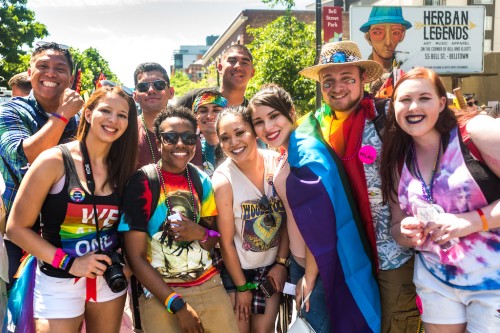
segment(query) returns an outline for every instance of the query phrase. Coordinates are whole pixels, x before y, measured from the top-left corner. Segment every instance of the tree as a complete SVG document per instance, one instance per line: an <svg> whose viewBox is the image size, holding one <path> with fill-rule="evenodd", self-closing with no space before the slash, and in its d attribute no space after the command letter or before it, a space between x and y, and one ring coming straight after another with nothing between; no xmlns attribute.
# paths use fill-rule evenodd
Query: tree
<svg viewBox="0 0 500 333"><path fill-rule="evenodd" d="M73 58L75 66L81 69L82 73L82 85L81 92L87 91L90 93L94 88L94 82L98 75L102 72L108 80L120 83L116 75L110 69L108 61L102 57L96 48L91 47L86 49L82 52L78 49L74 48L70 48L70 52Z"/></svg>
<svg viewBox="0 0 500 333"><path fill-rule="evenodd" d="M46 27L41 23L35 21L35 13L26 8L27 0L2 0L0 3L0 76L7 80L14 75L20 72L27 70L29 61L29 56L25 50L27 46L32 47L35 39L40 39L48 35Z"/></svg>
<svg viewBox="0 0 500 333"><path fill-rule="evenodd" d="M189 91L198 88L202 88L209 87L214 85L209 83L209 78L213 76L213 70L208 72L205 78L197 82L191 81L186 73L181 70L177 70L170 78L171 85L175 90L175 96L180 97ZM214 80L210 79L210 82L214 82Z"/></svg>
<svg viewBox="0 0 500 333"><path fill-rule="evenodd" d="M307 24L290 15L286 15L277 18L276 20L261 28L247 28L247 32L255 38L248 46L252 53L254 60L256 74L250 83L247 89L248 96L252 96L264 83L277 83L291 94L299 114L315 110L315 85L313 81L306 79L298 74L299 71L313 64L315 57L315 29L314 24ZM281 0L268 0L277 2Z"/></svg>

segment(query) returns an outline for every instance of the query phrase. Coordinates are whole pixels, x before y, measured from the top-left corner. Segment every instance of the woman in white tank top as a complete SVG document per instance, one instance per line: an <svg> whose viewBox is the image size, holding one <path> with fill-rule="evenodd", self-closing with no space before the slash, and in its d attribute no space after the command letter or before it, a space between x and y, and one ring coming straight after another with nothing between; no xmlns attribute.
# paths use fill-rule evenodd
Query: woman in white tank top
<svg viewBox="0 0 500 333"><path fill-rule="evenodd" d="M222 149L228 158L216 170L212 179L218 211L217 223L221 236L221 247L226 271L221 273L225 287L232 300L241 333L253 331L273 332L279 305L280 297L279 292L267 299L257 286L269 276L274 280L277 290L281 291L287 277L287 266L276 262L288 257L289 246L286 228L286 214L282 203L274 189L272 181L279 154L273 151L258 149L256 136L243 107L228 108L219 114L216 124L216 129Z"/></svg>

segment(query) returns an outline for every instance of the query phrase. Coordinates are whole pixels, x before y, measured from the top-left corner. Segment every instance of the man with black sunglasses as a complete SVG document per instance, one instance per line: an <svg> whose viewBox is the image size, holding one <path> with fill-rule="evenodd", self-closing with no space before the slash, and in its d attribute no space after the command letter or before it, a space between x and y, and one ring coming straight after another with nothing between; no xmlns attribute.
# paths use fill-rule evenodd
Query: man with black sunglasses
<svg viewBox="0 0 500 333"><path fill-rule="evenodd" d="M2 198L8 214L22 180L29 166L41 152L62 143L72 140L76 133L79 121L78 113L83 105L83 100L78 93L70 89L73 78L73 61L67 46L51 42L38 42L31 56L28 72L32 87L30 94L24 97L16 97L0 105L0 170L6 185ZM20 248L6 239L6 246L9 257L9 272L10 282L20 263L22 252Z"/></svg>
<svg viewBox="0 0 500 333"><path fill-rule="evenodd" d="M155 118L161 111L167 107L168 102L174 95L174 88L170 86L170 81L166 69L159 64L151 62L139 64L134 73L134 82L135 86L134 99L139 105L142 112L138 117L139 133L139 141L138 168L151 163L156 163L159 159L159 152L153 132L153 123Z"/></svg>

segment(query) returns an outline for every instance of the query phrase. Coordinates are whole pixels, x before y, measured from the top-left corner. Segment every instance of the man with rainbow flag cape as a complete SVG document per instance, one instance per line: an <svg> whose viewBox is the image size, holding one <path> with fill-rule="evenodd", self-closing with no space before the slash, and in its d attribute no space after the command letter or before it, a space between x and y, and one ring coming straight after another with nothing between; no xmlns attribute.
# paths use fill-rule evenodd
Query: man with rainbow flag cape
<svg viewBox="0 0 500 333"><path fill-rule="evenodd" d="M380 332L380 318L381 314L379 290L376 281L376 275L372 260L373 254L366 236L349 183L341 161L322 136L320 124L311 112L299 120L300 124L290 136L288 148L288 161L291 171L286 180L286 196L299 230L316 261L325 291L325 299L330 320L332 332Z"/></svg>
<svg viewBox="0 0 500 333"><path fill-rule="evenodd" d="M419 321L419 313L415 302L416 292L413 283L413 250L397 245L391 233L391 213L389 204L383 202L381 187L381 179L378 167L382 145L380 137L385 125L387 100L376 100L363 89L364 85L377 79L383 74L383 68L378 62L371 60L362 60L358 45L350 41L326 43L322 48L318 63L301 71L300 74L320 83L324 103L315 113L325 140L331 148L339 162L339 173L345 172L363 227L360 231L368 240L369 246L374 254L373 264L377 271L382 313L381 324L381 332L416 332Z"/></svg>

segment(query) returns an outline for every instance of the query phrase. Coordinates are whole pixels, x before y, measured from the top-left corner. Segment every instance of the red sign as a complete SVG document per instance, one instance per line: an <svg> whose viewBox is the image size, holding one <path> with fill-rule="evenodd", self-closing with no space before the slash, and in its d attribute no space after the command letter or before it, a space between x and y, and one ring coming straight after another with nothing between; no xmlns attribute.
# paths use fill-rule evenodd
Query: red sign
<svg viewBox="0 0 500 333"><path fill-rule="evenodd" d="M338 41L342 40L342 7L334 6L324 6L322 14L323 14L323 22L324 42L326 43L331 42Z"/></svg>

